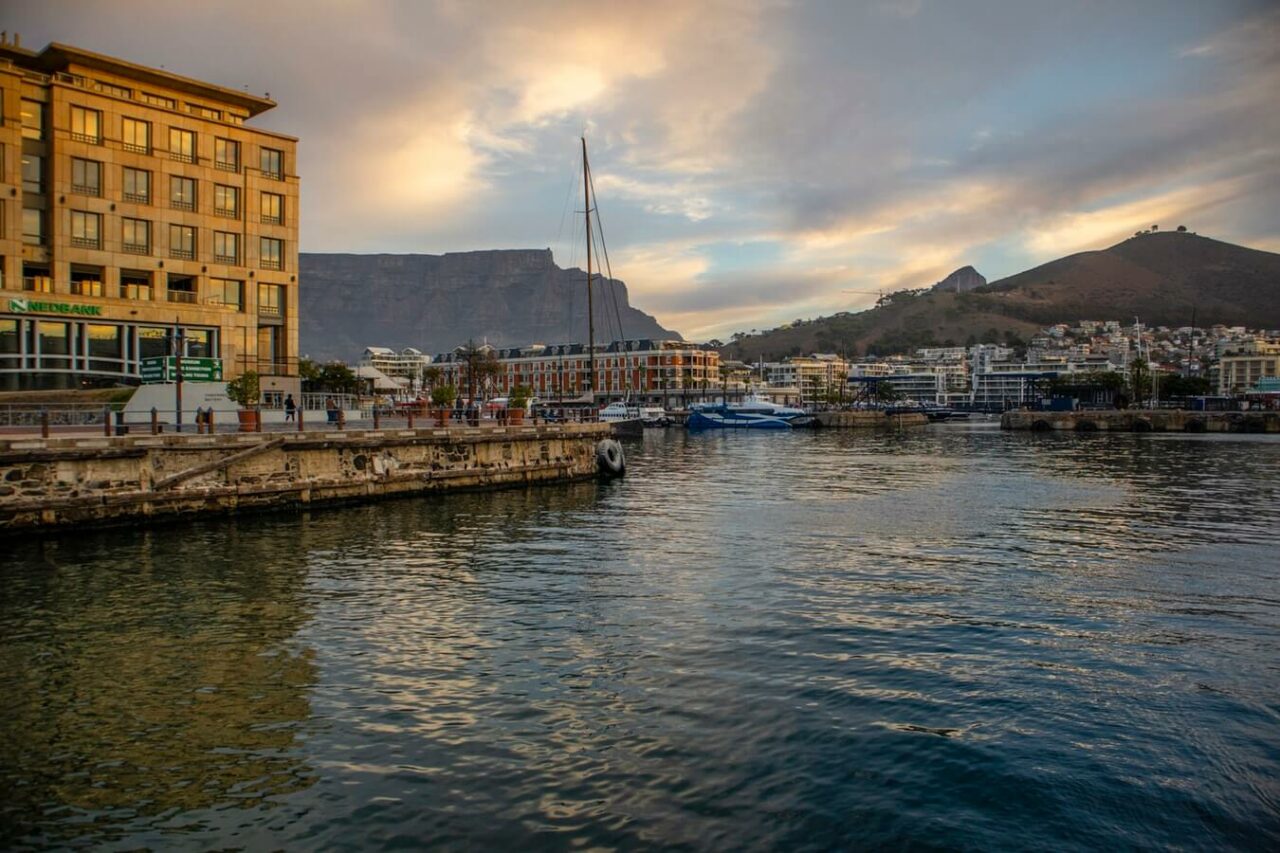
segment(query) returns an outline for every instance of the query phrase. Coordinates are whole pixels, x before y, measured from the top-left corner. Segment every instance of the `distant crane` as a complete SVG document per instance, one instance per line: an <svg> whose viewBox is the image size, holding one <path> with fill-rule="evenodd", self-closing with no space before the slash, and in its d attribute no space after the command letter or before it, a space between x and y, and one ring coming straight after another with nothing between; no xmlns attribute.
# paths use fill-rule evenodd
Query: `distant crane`
<svg viewBox="0 0 1280 853"><path fill-rule="evenodd" d="M842 290L843 293L862 295L876 295L878 298L875 306L879 307L885 303L886 299L886 291L882 288L874 290Z"/></svg>

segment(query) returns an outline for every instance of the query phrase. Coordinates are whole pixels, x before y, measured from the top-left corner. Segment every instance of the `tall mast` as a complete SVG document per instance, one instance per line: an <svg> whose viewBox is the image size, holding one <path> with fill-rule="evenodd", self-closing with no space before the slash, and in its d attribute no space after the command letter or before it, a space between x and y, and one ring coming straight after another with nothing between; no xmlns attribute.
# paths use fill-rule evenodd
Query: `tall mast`
<svg viewBox="0 0 1280 853"><path fill-rule="evenodd" d="M583 162L584 208L586 231L587 294L588 314L588 326L589 340L588 344L589 366L589 375L588 386L590 390L592 405L595 401L595 387L594 319L592 285L592 247L590 189L588 158L585 136L581 137Z"/></svg>

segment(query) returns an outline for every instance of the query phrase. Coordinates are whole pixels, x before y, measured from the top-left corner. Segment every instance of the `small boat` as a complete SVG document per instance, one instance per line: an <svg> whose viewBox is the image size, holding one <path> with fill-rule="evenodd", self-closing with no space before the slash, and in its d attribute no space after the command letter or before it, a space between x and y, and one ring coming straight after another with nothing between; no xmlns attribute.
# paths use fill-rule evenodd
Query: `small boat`
<svg viewBox="0 0 1280 853"><path fill-rule="evenodd" d="M643 427L640 409L620 401L617 401L609 404L599 411L598 415L600 422L608 423L613 427L614 435L642 435Z"/></svg>
<svg viewBox="0 0 1280 853"><path fill-rule="evenodd" d="M642 423L645 428L664 428L670 426L673 422L669 414L662 407L641 407L639 410L639 416Z"/></svg>
<svg viewBox="0 0 1280 853"><path fill-rule="evenodd" d="M719 428L745 429L788 429L813 425L815 419L804 410L774 403L756 395L750 395L741 403L715 404L698 404L691 407L686 425L691 430Z"/></svg>

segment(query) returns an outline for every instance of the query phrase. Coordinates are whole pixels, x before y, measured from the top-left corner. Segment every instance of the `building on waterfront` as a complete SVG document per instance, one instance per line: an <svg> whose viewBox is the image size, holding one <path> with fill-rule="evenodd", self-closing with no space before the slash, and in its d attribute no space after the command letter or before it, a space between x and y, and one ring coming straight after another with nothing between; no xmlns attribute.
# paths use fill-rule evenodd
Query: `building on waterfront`
<svg viewBox="0 0 1280 853"><path fill-rule="evenodd" d="M516 384L531 388L535 397L544 401L577 400L594 388L594 404L627 398L639 403L676 407L704 399L720 391L719 352L684 341L641 340L616 341L606 346L597 346L595 356L595 382L590 382L590 355L585 344L534 345L501 349L489 348L499 368L477 391L477 396L506 396ZM436 355L432 363L442 370L443 380L464 391L470 387L467 372L470 361L467 348L461 347L453 352Z"/></svg>
<svg viewBox="0 0 1280 853"><path fill-rule="evenodd" d="M808 356L795 356L779 362L768 362L763 365L764 381L769 387L795 389L799 403L803 404L826 400L833 395L838 395L846 382L849 374L849 366L846 360L835 354L815 353Z"/></svg>
<svg viewBox="0 0 1280 853"><path fill-rule="evenodd" d="M398 351L388 347L372 346L366 348L359 363L361 367L373 368L388 377L400 380L405 387L411 387L421 381L423 370L431 363L432 357L413 347L406 347Z"/></svg>
<svg viewBox="0 0 1280 853"><path fill-rule="evenodd" d="M1222 395L1244 393L1258 385L1264 378L1280 376L1280 342L1252 339L1224 349L1219 359L1218 393Z"/></svg>
<svg viewBox="0 0 1280 853"><path fill-rule="evenodd" d="M0 358L0 389L66 388L140 381L142 360L174 353L219 360L222 376L230 379L251 368L262 374L264 391L298 391L298 186L295 138L244 124L275 105L272 100L54 42L37 53L7 40L0 42Z"/></svg>

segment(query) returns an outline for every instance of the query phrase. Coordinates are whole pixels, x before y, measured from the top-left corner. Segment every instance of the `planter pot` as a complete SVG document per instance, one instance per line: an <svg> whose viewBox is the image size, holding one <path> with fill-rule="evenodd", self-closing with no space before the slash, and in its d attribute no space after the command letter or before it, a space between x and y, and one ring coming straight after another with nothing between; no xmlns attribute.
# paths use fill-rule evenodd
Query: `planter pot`
<svg viewBox="0 0 1280 853"><path fill-rule="evenodd" d="M437 411L437 426L444 427L448 425L452 412L449 408L442 408Z"/></svg>
<svg viewBox="0 0 1280 853"><path fill-rule="evenodd" d="M523 425L525 412L522 408L509 409L508 415L509 423L512 425Z"/></svg>
<svg viewBox="0 0 1280 853"><path fill-rule="evenodd" d="M260 432L260 412L257 410L242 410L238 410L239 431L244 432Z"/></svg>

